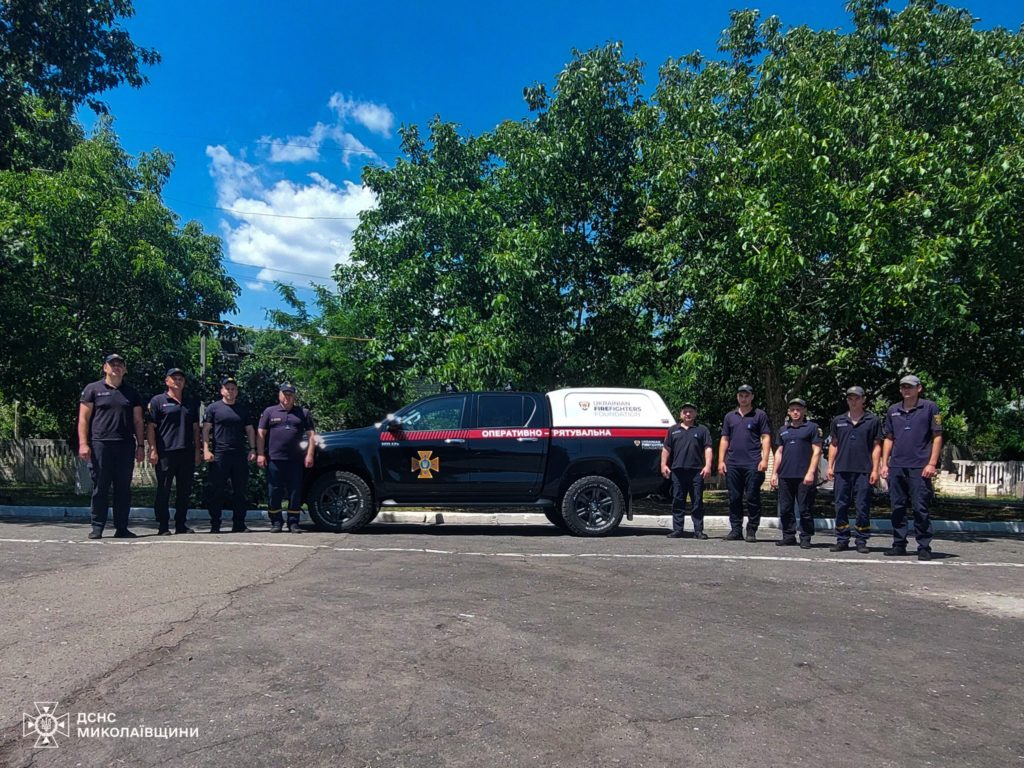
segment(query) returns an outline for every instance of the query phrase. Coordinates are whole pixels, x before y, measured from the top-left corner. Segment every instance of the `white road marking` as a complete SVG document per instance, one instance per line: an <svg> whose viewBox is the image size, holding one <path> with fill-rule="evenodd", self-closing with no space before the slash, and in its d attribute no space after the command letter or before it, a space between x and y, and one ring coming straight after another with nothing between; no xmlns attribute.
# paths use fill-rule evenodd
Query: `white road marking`
<svg viewBox="0 0 1024 768"><path fill-rule="evenodd" d="M0 538L0 543L19 544L60 544L76 546L208 546L303 549L344 552L431 554L463 557L605 559L750 561L808 563L832 566L841 565L926 566L981 568L1024 568L1024 563L1005 562L917 561L913 556L879 559L873 558L810 557L697 553L625 553L603 552L575 553L527 552L494 552L466 551L408 547L340 547L323 544L277 543L269 542L184 540L91 540Z"/></svg>

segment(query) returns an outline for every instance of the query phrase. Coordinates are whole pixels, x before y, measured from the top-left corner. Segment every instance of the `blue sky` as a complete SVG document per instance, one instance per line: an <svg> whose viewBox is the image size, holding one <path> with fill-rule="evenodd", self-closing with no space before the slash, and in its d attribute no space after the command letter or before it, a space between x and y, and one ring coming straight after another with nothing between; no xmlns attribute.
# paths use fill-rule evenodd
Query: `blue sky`
<svg viewBox="0 0 1024 768"><path fill-rule="evenodd" d="M235 323L262 328L267 310L279 305L272 281L292 282L306 299L312 278L329 278L333 264L347 259L358 212L373 202L358 180L365 162L393 164L399 148L398 127L405 124L425 125L434 115L459 124L466 133L481 133L502 121L525 116L522 88L537 81L551 83L576 48L585 49L613 40L622 40L627 55L644 61L651 86L663 61L698 49L712 57L731 8L758 7L764 17L775 13L786 26L848 27L841 1L741 3L721 0L627 3L620 0L420 3L404 1L376 4L311 0L306 2L135 0L137 15L125 25L138 44L158 49L164 62L148 71L150 85L138 90L124 88L106 93L123 146L132 153L158 148L175 156L175 170L165 190L165 202L185 220L195 219L224 239L229 271L243 287ZM977 0L963 4L986 26L1018 28L1024 20L1021 1Z"/></svg>

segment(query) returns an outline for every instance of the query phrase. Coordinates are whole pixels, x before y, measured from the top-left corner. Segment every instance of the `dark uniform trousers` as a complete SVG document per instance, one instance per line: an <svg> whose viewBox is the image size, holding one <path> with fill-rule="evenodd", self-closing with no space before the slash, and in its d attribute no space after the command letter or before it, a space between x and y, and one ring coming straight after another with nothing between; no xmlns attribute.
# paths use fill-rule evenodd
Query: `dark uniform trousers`
<svg viewBox="0 0 1024 768"><path fill-rule="evenodd" d="M221 520L223 504L226 492L226 486L230 482L232 490L231 499L234 527L244 526L247 509L247 492L249 468L246 451L226 451L217 453L213 462L208 465L210 487L208 500L211 523L219 524Z"/></svg>
<svg viewBox="0 0 1024 768"><path fill-rule="evenodd" d="M303 458L283 460L269 460L268 465L268 492L269 500L268 509L272 512L282 510L282 500L287 497L288 503L286 509L295 513L300 512L302 497L302 486L304 466Z"/></svg>
<svg viewBox="0 0 1024 768"><path fill-rule="evenodd" d="M107 520L111 486L113 490L113 522L116 531L127 530L131 496L131 483L133 472L135 452L135 441L130 440L94 441L90 444L92 453L90 468L93 485L91 500L91 519L93 529L103 530Z"/></svg>
<svg viewBox="0 0 1024 768"><path fill-rule="evenodd" d="M869 482L869 474L860 472L837 472L834 477L835 525L837 543L848 543L851 536L851 528L849 522L849 513L852 503L857 513L854 534L857 540L866 542L870 537L870 511L872 488Z"/></svg>
<svg viewBox="0 0 1024 768"><path fill-rule="evenodd" d="M760 490L766 473L757 471L756 467L742 467L728 466L726 474L726 482L729 500L729 520L732 533L741 534L744 511L744 499L746 503L746 512L748 517L747 530L752 533L758 529L761 516L761 503Z"/></svg>
<svg viewBox="0 0 1024 768"><path fill-rule="evenodd" d="M808 542L814 534L814 509L816 494L816 484L804 484L802 478L778 478L778 509L781 527L784 538L795 538L797 533L797 522L794 506L799 507L799 517L800 539Z"/></svg>
<svg viewBox="0 0 1024 768"><path fill-rule="evenodd" d="M891 520L893 532L893 547L906 549L908 537L907 508L911 507L914 519L915 536L919 550L930 548L932 538L929 508L933 493L932 481L921 476L922 468L890 468L888 478L891 507Z"/></svg>
<svg viewBox="0 0 1024 768"><path fill-rule="evenodd" d="M687 509L687 496L690 500L690 514L694 533L702 533L704 526L703 495L704 480L699 469L674 468L672 472L672 507L673 531L682 531L685 527L685 517Z"/></svg>
<svg viewBox="0 0 1024 768"><path fill-rule="evenodd" d="M176 494L175 503L175 527L180 529L185 527L192 487L195 465L195 452L189 449L167 451L160 455L156 466L157 490L154 505L156 519L161 530L169 527L169 503L171 484L175 485Z"/></svg>

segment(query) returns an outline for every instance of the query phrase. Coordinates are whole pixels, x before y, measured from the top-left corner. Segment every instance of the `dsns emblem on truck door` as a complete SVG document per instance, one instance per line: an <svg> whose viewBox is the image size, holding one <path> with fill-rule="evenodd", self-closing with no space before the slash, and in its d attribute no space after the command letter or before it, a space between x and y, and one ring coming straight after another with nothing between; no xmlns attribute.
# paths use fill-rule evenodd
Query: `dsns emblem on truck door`
<svg viewBox="0 0 1024 768"><path fill-rule="evenodd" d="M439 472L440 462L439 458L431 458L432 451L418 451L418 458L411 458L411 471L419 471L418 479L432 479L432 472Z"/></svg>

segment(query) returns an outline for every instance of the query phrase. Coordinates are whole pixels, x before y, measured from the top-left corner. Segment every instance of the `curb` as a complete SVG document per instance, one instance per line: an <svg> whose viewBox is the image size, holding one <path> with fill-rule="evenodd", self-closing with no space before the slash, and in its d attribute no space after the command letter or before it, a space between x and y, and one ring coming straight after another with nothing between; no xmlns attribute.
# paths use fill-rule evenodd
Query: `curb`
<svg viewBox="0 0 1024 768"><path fill-rule="evenodd" d="M404 512L385 508L380 511L373 523L440 525L479 525L504 526L551 525L543 514L529 513L454 512L410 509ZM0 505L0 519L10 518L81 522L90 520L90 509L86 507L41 507ZM980 533L1010 535L1024 535L1024 521L981 522L977 521L932 520L932 530L936 533ZM620 527L627 528L672 530L672 519L670 515L636 516L632 521L623 519ZM151 523L155 522L152 508L132 507L129 514L130 521ZM705 529L729 531L728 516L705 516ZM892 527L889 520L876 518L872 522L872 533L891 533ZM815 532L834 532L834 520L815 518ZM187 519L201 524L210 520L206 510L190 509ZM266 510L249 510L246 518L248 522L270 521ZM776 530L780 527L778 518L762 518L761 529ZM225 510L224 519L230 522L231 510ZM302 512L302 521L309 522L308 513Z"/></svg>

